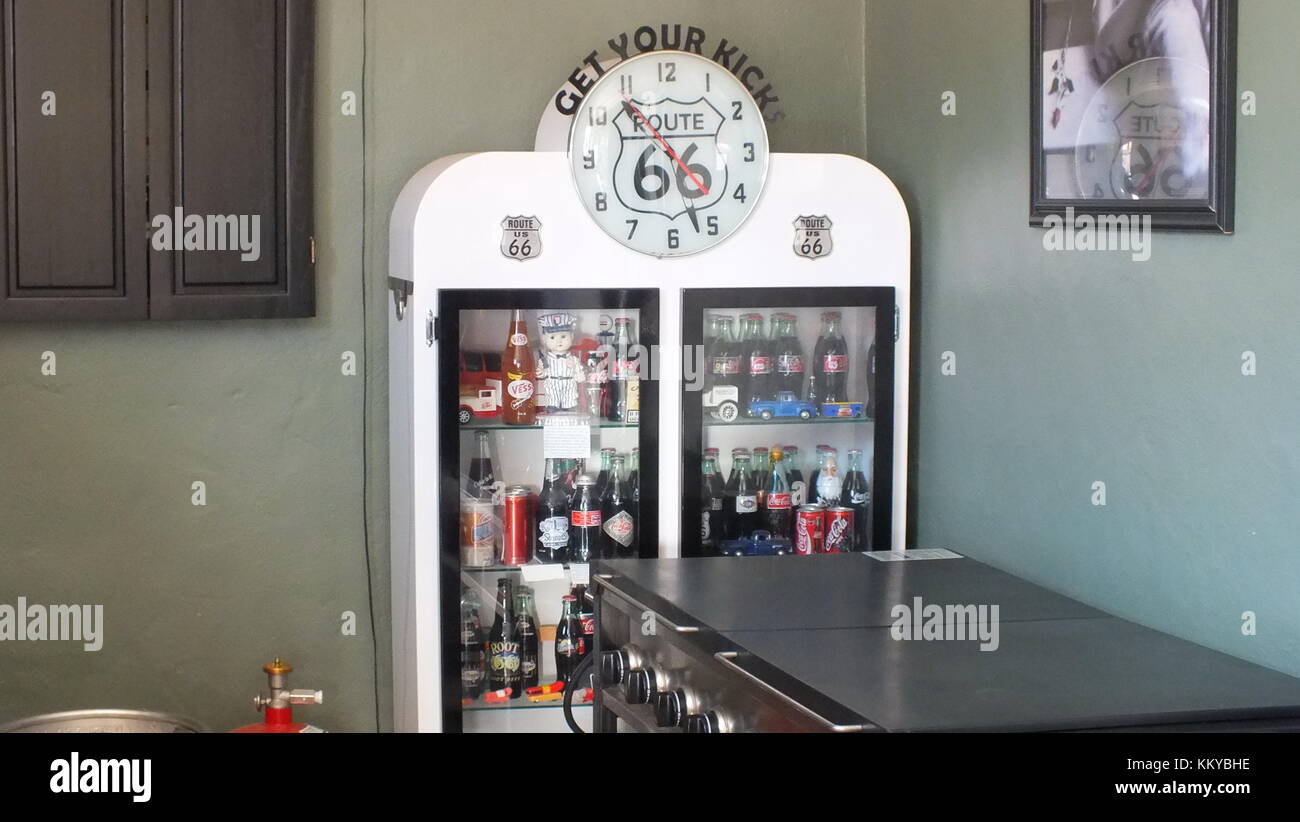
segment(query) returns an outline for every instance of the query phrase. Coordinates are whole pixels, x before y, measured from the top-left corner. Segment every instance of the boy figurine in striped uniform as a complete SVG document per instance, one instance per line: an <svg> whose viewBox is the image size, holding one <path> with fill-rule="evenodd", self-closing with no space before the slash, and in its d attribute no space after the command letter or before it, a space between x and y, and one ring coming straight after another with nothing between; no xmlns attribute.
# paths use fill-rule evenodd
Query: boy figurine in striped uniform
<svg viewBox="0 0 1300 822"><path fill-rule="evenodd" d="M585 382L580 359L571 351L574 341L577 318L568 312L552 312L538 315L538 326L542 352L537 371L537 377L545 399L545 407L548 412L573 411L579 406L580 386Z"/></svg>

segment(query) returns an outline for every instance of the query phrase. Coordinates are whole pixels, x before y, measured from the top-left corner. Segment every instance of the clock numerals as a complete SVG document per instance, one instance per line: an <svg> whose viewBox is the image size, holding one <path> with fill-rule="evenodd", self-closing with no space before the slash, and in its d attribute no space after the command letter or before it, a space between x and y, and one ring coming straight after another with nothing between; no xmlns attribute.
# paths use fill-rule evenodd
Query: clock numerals
<svg viewBox="0 0 1300 822"><path fill-rule="evenodd" d="M745 203L747 199L745 192L745 188L743 182L736 187L732 198L742 203Z"/></svg>
<svg viewBox="0 0 1300 822"><path fill-rule="evenodd" d="M676 62L661 62L658 66L659 82L676 82Z"/></svg>
<svg viewBox="0 0 1300 822"><path fill-rule="evenodd" d="M731 119L735 121L739 121L743 119L743 101L737 100L732 102L733 113Z"/></svg>
<svg viewBox="0 0 1300 822"><path fill-rule="evenodd" d="M620 91L625 95L630 95L632 92L632 78L627 75L622 75L620 78Z"/></svg>
<svg viewBox="0 0 1300 822"><path fill-rule="evenodd" d="M669 249L676 249L680 247L679 229L673 228L668 230L667 235L667 243Z"/></svg>
<svg viewBox="0 0 1300 822"><path fill-rule="evenodd" d="M747 142L743 144L744 150L745 148L744 162L754 162L755 158L755 145L751 142Z"/></svg>
<svg viewBox="0 0 1300 822"><path fill-rule="evenodd" d="M718 218L715 216L709 216L706 221L707 233L710 236L718 236L719 230Z"/></svg>
<svg viewBox="0 0 1300 822"><path fill-rule="evenodd" d="M594 106L588 110L588 116L589 124L593 126L602 126L606 125L608 121L607 112L603 106Z"/></svg>
<svg viewBox="0 0 1300 822"><path fill-rule="evenodd" d="M597 211L606 211L608 207L607 195L603 192L597 192L595 196L595 207Z"/></svg>
<svg viewBox="0 0 1300 822"><path fill-rule="evenodd" d="M627 219L624 223L630 225L630 228L627 237L630 241L635 235L639 222L637 219Z"/></svg>
<svg viewBox="0 0 1300 822"><path fill-rule="evenodd" d="M583 154L583 168L586 170L593 170L595 167L595 154L594 150L589 150Z"/></svg>

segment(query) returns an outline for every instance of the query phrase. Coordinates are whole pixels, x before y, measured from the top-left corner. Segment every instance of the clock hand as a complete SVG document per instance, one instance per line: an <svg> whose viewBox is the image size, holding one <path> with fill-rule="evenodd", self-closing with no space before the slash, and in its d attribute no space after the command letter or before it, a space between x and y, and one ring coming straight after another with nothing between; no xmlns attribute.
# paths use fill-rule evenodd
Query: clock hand
<svg viewBox="0 0 1300 822"><path fill-rule="evenodd" d="M709 189L705 187L702 181L680 158L658 131L651 125L645 115L633 104L631 98L624 93L623 98L625 110L632 116L640 120L644 127L649 130L652 135L667 153L705 196L709 195Z"/></svg>

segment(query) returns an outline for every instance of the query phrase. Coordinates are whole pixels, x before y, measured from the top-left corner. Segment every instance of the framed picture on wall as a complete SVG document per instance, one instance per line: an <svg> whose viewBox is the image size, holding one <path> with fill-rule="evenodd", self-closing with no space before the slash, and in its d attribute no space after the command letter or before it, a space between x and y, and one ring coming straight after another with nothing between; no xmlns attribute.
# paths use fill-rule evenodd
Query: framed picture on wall
<svg viewBox="0 0 1300 822"><path fill-rule="evenodd" d="M1150 215L1153 228L1233 232L1236 0L1031 0L1031 225L1040 225L1052 214Z"/></svg>

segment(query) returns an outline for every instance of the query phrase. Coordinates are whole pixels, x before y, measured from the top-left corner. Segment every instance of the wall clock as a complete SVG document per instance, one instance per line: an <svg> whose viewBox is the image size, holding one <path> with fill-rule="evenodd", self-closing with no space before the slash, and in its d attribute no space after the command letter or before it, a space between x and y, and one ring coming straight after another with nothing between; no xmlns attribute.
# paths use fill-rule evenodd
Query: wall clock
<svg viewBox="0 0 1300 822"><path fill-rule="evenodd" d="M705 57L681 51L657 51L630 58L604 74L585 97L573 119L568 151L573 182L587 212L603 231L627 248L656 257L688 255L709 249L737 231L757 205L767 177L769 159L766 126L752 96L729 71Z"/></svg>

